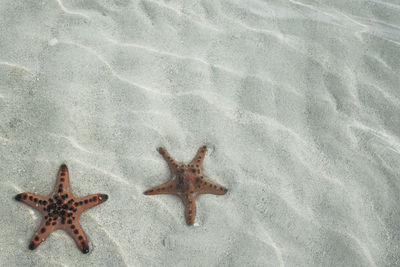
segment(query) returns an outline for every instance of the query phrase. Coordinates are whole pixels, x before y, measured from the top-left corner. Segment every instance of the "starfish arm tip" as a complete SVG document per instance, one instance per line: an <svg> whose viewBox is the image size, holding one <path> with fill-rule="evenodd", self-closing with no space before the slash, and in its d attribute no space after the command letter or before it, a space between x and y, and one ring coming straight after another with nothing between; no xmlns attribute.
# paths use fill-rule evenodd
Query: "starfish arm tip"
<svg viewBox="0 0 400 267"><path fill-rule="evenodd" d="M30 243L28 248L31 250L34 250L35 248L35 244L32 242Z"/></svg>
<svg viewBox="0 0 400 267"><path fill-rule="evenodd" d="M64 162L61 166L61 168L67 168L67 166Z"/></svg>
<svg viewBox="0 0 400 267"><path fill-rule="evenodd" d="M83 254L85 254L89 253L89 247L87 247L84 243L82 249L83 250L81 250Z"/></svg>
<svg viewBox="0 0 400 267"><path fill-rule="evenodd" d="M14 197L16 201L20 201L22 197L22 194L18 194Z"/></svg>
<svg viewBox="0 0 400 267"><path fill-rule="evenodd" d="M101 200L105 201L104 202L108 200L108 198L109 198L107 194L103 194L101 195L100 196Z"/></svg>

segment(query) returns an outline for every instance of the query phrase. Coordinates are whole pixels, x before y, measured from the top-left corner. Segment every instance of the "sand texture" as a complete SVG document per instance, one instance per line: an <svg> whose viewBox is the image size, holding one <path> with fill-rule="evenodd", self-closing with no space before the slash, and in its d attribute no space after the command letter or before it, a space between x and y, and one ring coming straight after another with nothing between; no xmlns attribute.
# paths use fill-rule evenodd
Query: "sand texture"
<svg viewBox="0 0 400 267"><path fill-rule="evenodd" d="M400 266L400 6L398 0L303 0L198 0L1 0L0 5L0 266L333 266ZM83 255L65 231L56 231L34 251L28 249L29 242L41 221L41 214L13 199L16 194L26 191L47 196L54 188L58 169L62 163L68 164L72 191L79 197L103 192L110 196L107 202L83 213L80 221L89 241L90 253ZM203 165L203 172L207 178L230 189L225 196L203 195L197 199L197 214L194 226L186 226L183 204L178 197L169 195L145 196L144 191L169 180L169 168L156 149L163 145L178 162L188 163L201 145L207 145L208 152Z"/></svg>

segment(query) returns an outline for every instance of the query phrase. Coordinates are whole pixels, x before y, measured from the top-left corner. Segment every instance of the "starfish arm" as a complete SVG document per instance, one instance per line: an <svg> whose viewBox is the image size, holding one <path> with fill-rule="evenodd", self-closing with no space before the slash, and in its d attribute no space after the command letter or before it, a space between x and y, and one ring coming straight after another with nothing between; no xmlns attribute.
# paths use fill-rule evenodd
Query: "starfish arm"
<svg viewBox="0 0 400 267"><path fill-rule="evenodd" d="M226 194L227 190L225 187L218 184L210 181L203 178L204 179L198 179L195 186L197 189L197 194L209 194L222 195Z"/></svg>
<svg viewBox="0 0 400 267"><path fill-rule="evenodd" d="M33 236L30 242L29 247L30 250L33 250L38 247L41 243L45 241L48 236L55 230L55 227L46 222L45 218L44 220L43 218L41 224L38 229Z"/></svg>
<svg viewBox="0 0 400 267"><path fill-rule="evenodd" d="M195 156L191 162L190 165L193 165L197 167L198 169L202 164L203 162L207 151L207 147L205 146L204 146L200 148Z"/></svg>
<svg viewBox="0 0 400 267"><path fill-rule="evenodd" d="M15 196L15 200L22 202L29 206L30 206L35 209L40 211L42 214L43 208L47 203L47 197L40 196L29 193L20 193Z"/></svg>
<svg viewBox="0 0 400 267"><path fill-rule="evenodd" d="M196 196L192 194L187 193L185 194L178 194L178 195L182 200L184 204L185 208L185 216L186 222L188 225L192 225L194 223L196 212L196 207L195 200Z"/></svg>
<svg viewBox="0 0 400 267"><path fill-rule="evenodd" d="M71 225L64 227L64 230L67 231L74 240L76 243L76 244L81 251L81 252L85 254L89 252L89 248L87 239L85 234L81 226L78 221L76 221Z"/></svg>
<svg viewBox="0 0 400 267"><path fill-rule="evenodd" d="M74 204L75 205L77 209L79 214L85 210L89 209L103 203L108 200L108 195L106 194L93 194L83 198L79 198Z"/></svg>
<svg viewBox="0 0 400 267"><path fill-rule="evenodd" d="M172 176L177 171L178 167L180 167L181 164L179 163L174 159L170 156L170 155L164 148L160 147L159 149L158 147L158 151L163 157L167 163L169 167Z"/></svg>
<svg viewBox="0 0 400 267"><path fill-rule="evenodd" d="M72 194L70 187L69 174L68 167L64 164L62 164L59 169L58 176L57 175L56 185L53 192L55 194L65 194L65 193L73 195Z"/></svg>
<svg viewBox="0 0 400 267"><path fill-rule="evenodd" d="M168 194L175 194L181 191L182 186L183 187L182 183L183 182L179 183L178 179L170 179L170 180L163 184L152 188L144 192L145 195L149 195Z"/></svg>

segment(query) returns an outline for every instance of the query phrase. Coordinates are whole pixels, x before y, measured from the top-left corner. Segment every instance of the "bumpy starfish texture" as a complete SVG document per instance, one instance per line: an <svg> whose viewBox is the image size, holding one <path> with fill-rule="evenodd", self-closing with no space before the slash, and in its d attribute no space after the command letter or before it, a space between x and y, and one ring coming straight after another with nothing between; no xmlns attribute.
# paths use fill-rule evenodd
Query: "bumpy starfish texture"
<svg viewBox="0 0 400 267"><path fill-rule="evenodd" d="M144 192L145 195L170 194L174 194L181 198L185 207L185 215L187 225L193 225L196 213L196 206L195 201L198 195L203 194L209 194L222 195L226 194L227 190L226 188L210 181L204 178L201 170L203 161L207 150L206 146L202 146L189 165L186 165L179 163L172 158L164 148L159 148L158 151L164 158L168 164L171 174L171 178L166 183L150 189Z"/></svg>
<svg viewBox="0 0 400 267"><path fill-rule="evenodd" d="M29 245L29 249L33 250L37 247L54 231L58 229L62 229L69 233L76 243L81 252L85 254L89 252L89 248L87 239L79 223L79 217L83 211L87 210L104 202L108 199L108 195L104 194L95 194L82 198L76 198L72 193L70 189L68 167L64 164L60 167L54 191L47 196L39 196L29 193L21 193L15 196L15 199L28 205L41 212L43 218L40 226L34 235Z"/></svg>

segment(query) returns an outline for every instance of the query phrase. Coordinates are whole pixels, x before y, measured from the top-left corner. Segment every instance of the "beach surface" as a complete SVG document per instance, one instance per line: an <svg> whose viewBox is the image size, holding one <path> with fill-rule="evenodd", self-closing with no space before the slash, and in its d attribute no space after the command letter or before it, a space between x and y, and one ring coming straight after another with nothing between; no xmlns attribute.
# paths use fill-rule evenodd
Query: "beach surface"
<svg viewBox="0 0 400 267"><path fill-rule="evenodd" d="M198 1L170 0L99 0L2 0L0 7L0 266L400 266L400 4L395 0L346 1L297 0L249 1L204 0ZM28 249L29 242L41 223L41 214L13 198L22 191L46 196L53 190L60 164L68 164L72 191L78 198L97 193L109 194L108 201L83 213L79 220L89 241L90 254L82 254L65 231L55 231L34 251ZM170 177L168 166L156 149L163 146L178 162L189 163L203 144L208 146L202 172L210 180L229 188L226 196L202 195L198 197L195 225L186 225L182 201L174 195L145 196L143 191L167 181Z"/></svg>

